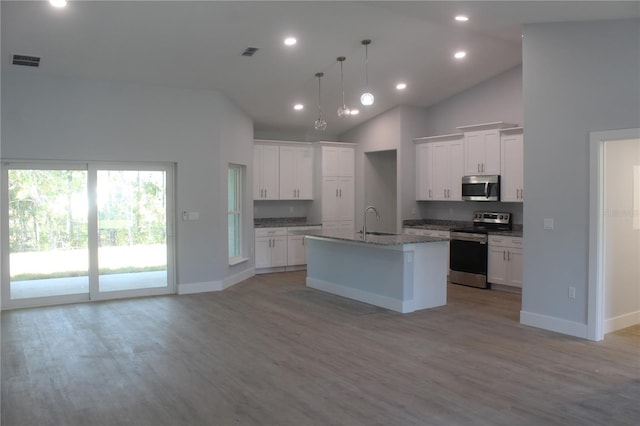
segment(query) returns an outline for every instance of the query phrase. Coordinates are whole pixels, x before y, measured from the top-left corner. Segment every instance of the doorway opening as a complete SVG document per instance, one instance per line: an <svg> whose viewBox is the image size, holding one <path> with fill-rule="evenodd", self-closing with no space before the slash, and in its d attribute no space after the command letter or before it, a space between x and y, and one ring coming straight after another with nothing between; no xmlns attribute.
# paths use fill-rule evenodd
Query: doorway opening
<svg viewBox="0 0 640 426"><path fill-rule="evenodd" d="M592 340L602 340L605 334L640 323L640 129L617 130L591 133L591 178L589 272L588 318L587 322L588 338Z"/></svg>
<svg viewBox="0 0 640 426"><path fill-rule="evenodd" d="M369 222L371 230L383 232L398 233L397 206L397 150L387 150L383 151L369 152L365 153L364 172L364 205L367 206L373 205L378 210L380 217L378 222Z"/></svg>

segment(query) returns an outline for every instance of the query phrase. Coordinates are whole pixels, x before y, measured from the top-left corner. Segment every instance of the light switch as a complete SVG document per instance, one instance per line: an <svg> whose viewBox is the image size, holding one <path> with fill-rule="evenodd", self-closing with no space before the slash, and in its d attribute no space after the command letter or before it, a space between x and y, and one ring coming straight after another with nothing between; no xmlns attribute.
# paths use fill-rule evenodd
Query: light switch
<svg viewBox="0 0 640 426"><path fill-rule="evenodd" d="M194 221L199 220L199 212L193 212L183 211L182 216L182 220L185 221Z"/></svg>
<svg viewBox="0 0 640 426"><path fill-rule="evenodd" d="M553 230L554 228L554 219L552 218L545 218L544 221L544 230Z"/></svg>

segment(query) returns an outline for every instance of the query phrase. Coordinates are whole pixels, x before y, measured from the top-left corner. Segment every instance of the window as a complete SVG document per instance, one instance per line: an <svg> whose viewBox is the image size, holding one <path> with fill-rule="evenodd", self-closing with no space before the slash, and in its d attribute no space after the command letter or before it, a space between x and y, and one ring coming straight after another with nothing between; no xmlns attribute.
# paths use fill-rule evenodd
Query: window
<svg viewBox="0 0 640 426"><path fill-rule="evenodd" d="M233 265L246 260L243 256L242 237L242 214L244 193L243 172L244 167L239 165L230 164L228 170L228 248L229 264Z"/></svg>

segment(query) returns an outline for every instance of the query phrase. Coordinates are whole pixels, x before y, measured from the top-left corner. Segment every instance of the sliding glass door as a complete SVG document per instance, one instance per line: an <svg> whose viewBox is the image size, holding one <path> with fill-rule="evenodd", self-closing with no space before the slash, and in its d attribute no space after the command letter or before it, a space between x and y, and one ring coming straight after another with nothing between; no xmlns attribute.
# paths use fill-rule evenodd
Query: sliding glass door
<svg viewBox="0 0 640 426"><path fill-rule="evenodd" d="M3 217L3 286L2 290L3 306L10 307L30 306L122 297L164 294L174 292L172 236L173 167L169 165L76 164L52 165L4 164L3 195L7 208Z"/></svg>

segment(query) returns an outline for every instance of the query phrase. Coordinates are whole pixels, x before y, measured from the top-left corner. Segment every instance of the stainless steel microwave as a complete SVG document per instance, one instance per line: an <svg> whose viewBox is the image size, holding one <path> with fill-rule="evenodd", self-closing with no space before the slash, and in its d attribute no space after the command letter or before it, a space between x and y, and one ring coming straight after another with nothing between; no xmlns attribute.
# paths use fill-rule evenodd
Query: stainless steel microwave
<svg viewBox="0 0 640 426"><path fill-rule="evenodd" d="M500 175L477 175L475 176L466 176L462 177L462 199L468 201L500 201Z"/></svg>

